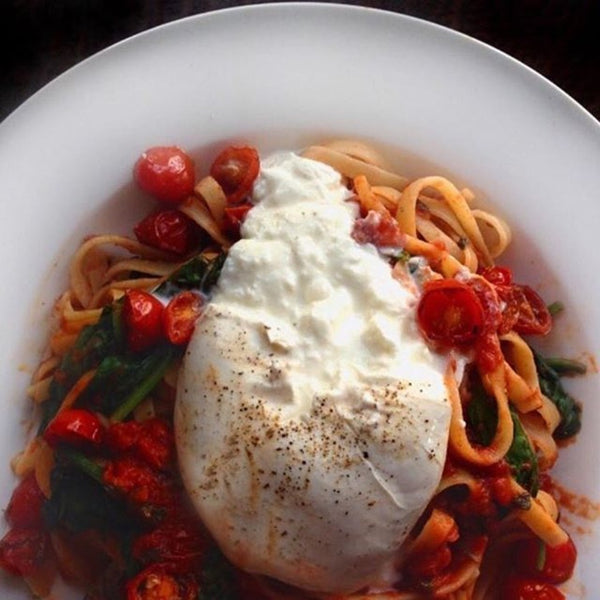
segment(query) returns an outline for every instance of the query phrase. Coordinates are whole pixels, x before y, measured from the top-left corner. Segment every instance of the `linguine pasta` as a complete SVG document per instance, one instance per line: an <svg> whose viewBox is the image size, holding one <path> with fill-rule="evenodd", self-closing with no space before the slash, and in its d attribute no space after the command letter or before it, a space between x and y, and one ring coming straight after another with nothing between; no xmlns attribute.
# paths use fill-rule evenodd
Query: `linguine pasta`
<svg viewBox="0 0 600 600"><path fill-rule="evenodd" d="M562 418L553 401L542 393L534 353L522 334L513 329L491 333L486 343L497 350L500 359L490 365L474 358L467 370L478 378L497 418L486 445L477 440L469 429L469 396L457 382L456 361L450 361L445 378L452 409L447 465L436 494L397 558L400 572L448 547L452 555L445 567L429 576L429 587L419 584L418 568L402 578L394 589L350 594L345 600L418 600L428 598L446 598L450 600L477 600L497 598L504 565L516 541L533 536L554 548L570 539L559 523L559 509L551 494L542 489L526 489L507 468L495 477L508 483L503 491L507 499L501 510L485 515L485 525L466 527L465 498L483 498L493 484L490 469L504 463L514 441L516 419L537 458L540 471L546 473L556 461L558 450L553 435ZM495 264L511 241L510 229L500 216L477 208L472 191L458 188L450 180L436 175L410 180L392 170L376 150L355 140L339 140L306 148L301 155L330 165L344 177L364 215L374 213L396 225L402 251L426 261L430 280L476 281L484 294L496 296L496 288L480 274ZM50 383L59 375L61 361L84 328L99 321L104 307L121 298L128 289L155 290L188 260L126 237L103 233L86 239L71 259L69 288L59 299L55 307L56 325L50 337L48 354L36 370L27 393L37 406L48 400ZM210 260L234 242L223 228L228 196L216 179L208 174L195 185L193 193L176 207L207 234L210 241L200 252ZM50 498L54 452L41 437L36 437L12 462L13 471L20 479L33 472L43 495ZM133 414L141 420L160 413L174 394L178 364L175 360L160 382ZM53 535L54 559L62 573L78 570L75 553L64 539ZM94 379L95 369L87 370L74 382L57 411L73 407ZM55 569L44 566L26 578L32 592L47 598ZM305 593L259 580L249 598L259 589L265 598L309 598ZM400 279L407 277L404 267L396 266L393 273ZM344 600L339 596L320 596L325 600Z"/></svg>

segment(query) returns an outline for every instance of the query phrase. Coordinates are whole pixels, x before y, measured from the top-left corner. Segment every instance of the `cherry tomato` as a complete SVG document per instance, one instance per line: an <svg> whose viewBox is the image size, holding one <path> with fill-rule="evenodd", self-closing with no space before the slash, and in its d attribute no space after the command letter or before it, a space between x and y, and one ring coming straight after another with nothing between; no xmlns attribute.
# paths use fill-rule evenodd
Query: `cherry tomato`
<svg viewBox="0 0 600 600"><path fill-rule="evenodd" d="M5 512L5 516L8 523L12 527L21 528L42 527L42 515L41 510L45 501L45 497L38 484L34 473L31 473L23 478L13 492Z"/></svg>
<svg viewBox="0 0 600 600"><path fill-rule="evenodd" d="M512 271L508 267L496 266L491 267L487 267L481 270L480 273L483 277L491 283L498 286L507 286L512 284L513 278Z"/></svg>
<svg viewBox="0 0 600 600"><path fill-rule="evenodd" d="M203 306L203 300L201 296L191 291L185 291L178 294L171 299L164 312L163 317L163 325L166 337L172 344L179 345L187 343L190 339L194 329L197 318L200 316Z"/></svg>
<svg viewBox="0 0 600 600"><path fill-rule="evenodd" d="M355 221L352 236L358 243L371 243L380 248L385 247L397 247L401 245L402 237L397 221L390 214L382 214L375 211L369 211L366 216Z"/></svg>
<svg viewBox="0 0 600 600"><path fill-rule="evenodd" d="M126 592L127 600L194 600L197 596L199 591L198 586L193 576L176 576L171 573L168 565L158 564L152 564L145 569L132 579L126 585Z"/></svg>
<svg viewBox="0 0 600 600"><path fill-rule="evenodd" d="M158 210L147 216L134 227L134 233L137 239L142 243L162 250L180 255L184 255L190 252L196 244L198 237L198 232L196 224L184 214L175 209Z"/></svg>
<svg viewBox="0 0 600 600"><path fill-rule="evenodd" d="M519 308L519 315L517 321L514 326L514 330L522 334L529 334L546 335L551 330L552 324L552 318L547 307L541 297L531 288L525 285L513 286Z"/></svg>
<svg viewBox="0 0 600 600"><path fill-rule="evenodd" d="M179 203L193 192L195 181L195 174L194 163L187 153L178 147L174 146L157 146L146 150L135 163L134 170L134 178L139 187L161 201L171 203Z"/></svg>
<svg viewBox="0 0 600 600"><path fill-rule="evenodd" d="M174 455L174 440L172 431L164 420L157 418L151 418L142 422L130 421L111 424L107 430L105 438L106 447L116 454L128 452L134 455L156 469L164 469L169 465Z"/></svg>
<svg viewBox="0 0 600 600"><path fill-rule="evenodd" d="M501 335L512 331L519 318L520 312L519 302L515 286L510 285L508 286L496 286L496 294L503 304L501 315L501 321L498 327L498 333Z"/></svg>
<svg viewBox="0 0 600 600"><path fill-rule="evenodd" d="M86 446L97 447L102 444L104 437L104 427L98 416L88 410L75 408L70 408L61 411L52 419L44 431L43 436L46 441L50 446L54 447L60 443L64 443L76 446Z"/></svg>
<svg viewBox="0 0 600 600"><path fill-rule="evenodd" d="M162 324L163 306L161 302L148 292L133 289L128 291L125 295L122 313L125 327L128 347L134 352L141 352L157 344L162 338Z"/></svg>
<svg viewBox="0 0 600 600"><path fill-rule="evenodd" d="M557 546L544 546L542 542L536 538L530 538L520 542L517 547L515 563L518 567L519 573L534 578L550 583L556 584L565 582L572 576L577 558L577 551L573 542L570 538L565 542Z"/></svg>
<svg viewBox="0 0 600 600"><path fill-rule="evenodd" d="M253 205L249 203L244 203L236 206L226 206L224 212L224 228L225 232L235 237L239 237L241 224L242 224L248 212L252 207Z"/></svg>
<svg viewBox="0 0 600 600"><path fill-rule="evenodd" d="M217 157L210 168L210 175L221 185L230 204L235 204L242 201L250 192L253 184L259 173L260 163L258 152L252 147L232 147L225 148Z"/></svg>
<svg viewBox="0 0 600 600"><path fill-rule="evenodd" d="M417 310L418 325L423 335L429 340L447 346L463 346L474 342L482 332L484 323L484 311L478 297L471 287L453 279L444 279L428 282L424 287L424 291L419 303Z"/></svg>
<svg viewBox="0 0 600 600"><path fill-rule="evenodd" d="M15 528L8 531L6 535L0 540L0 566L9 573L22 576L28 576L32 574L45 558L48 541L47 536L44 532L38 529L22 528Z"/></svg>
<svg viewBox="0 0 600 600"><path fill-rule="evenodd" d="M474 277L468 280L467 284L475 293L480 301L484 316L483 330L487 333L496 333L497 329L501 322L502 314L500 303L495 287L486 280L480 277Z"/></svg>
<svg viewBox="0 0 600 600"><path fill-rule="evenodd" d="M501 596L502 600L565 600L565 596L558 590L550 584L532 579L526 579L515 577L510 577L504 587Z"/></svg>
<svg viewBox="0 0 600 600"><path fill-rule="evenodd" d="M172 573L184 574L191 572L197 572L200 567L209 542L197 518L181 514L181 506L175 515L171 515L163 520L156 528L138 537L133 546L133 557L142 562L168 562Z"/></svg>
<svg viewBox="0 0 600 600"><path fill-rule="evenodd" d="M140 508L143 514L147 514L152 508L171 509L177 501L172 483L165 472L157 471L145 462L134 456L125 454L106 463L103 474L104 483L120 493L134 506Z"/></svg>

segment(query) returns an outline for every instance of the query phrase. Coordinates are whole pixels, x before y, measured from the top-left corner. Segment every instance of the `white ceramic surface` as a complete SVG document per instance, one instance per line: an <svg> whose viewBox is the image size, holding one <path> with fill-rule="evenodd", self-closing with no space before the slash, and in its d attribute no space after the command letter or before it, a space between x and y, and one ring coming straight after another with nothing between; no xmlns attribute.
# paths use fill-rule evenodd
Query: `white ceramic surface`
<svg viewBox="0 0 600 600"><path fill-rule="evenodd" d="M597 229L600 218L600 125L570 98L534 72L496 50L444 28L395 14L345 6L308 4L281 4L239 8L193 17L154 29L111 47L65 73L26 102L0 125L0 234L3 326L0 347L1 405L4 417L0 423L0 505L5 506L14 482L7 461L21 447L28 410L24 390L45 338L52 301L64 286L69 255L85 233L128 229L149 204L130 184L131 165L140 151L151 145L176 143L192 150L202 170L217 147L233 140L248 140L265 152L278 148L296 148L331 136L357 136L391 149L399 169L410 176L441 171L470 186L513 225L515 241L506 261L516 266L518 278L534 283L547 299L561 299L569 311L559 319L551 346L567 354L598 356L600 336ZM584 428L577 442L562 453L555 473L569 489L600 501L600 409L597 374L573 382L570 388L584 404ZM592 567L600 551L600 529L596 522L568 520L586 532L574 532L582 554L577 581L569 586L570 598L594 598L600 586L600 572ZM25 591L0 578L0 595L7 600L26 599Z"/></svg>

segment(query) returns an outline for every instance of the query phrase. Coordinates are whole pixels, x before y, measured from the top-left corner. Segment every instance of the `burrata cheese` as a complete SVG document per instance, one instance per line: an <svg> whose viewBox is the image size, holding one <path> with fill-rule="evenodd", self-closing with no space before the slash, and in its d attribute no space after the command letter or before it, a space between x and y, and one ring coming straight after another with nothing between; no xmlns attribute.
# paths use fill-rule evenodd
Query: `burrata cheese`
<svg viewBox="0 0 600 600"><path fill-rule="evenodd" d="M289 152L265 159L253 192L253 206L242 228L242 239L232 246L212 298L191 339L180 376L175 415L176 438L183 480L197 511L227 557L239 567L314 592L347 593L364 588L383 588L394 582L396 560L402 543L433 495L440 480L445 459L451 408L444 383L445 360L426 348L414 321L418 296L393 277L389 265L371 244L358 244L351 235L358 211L338 173L329 167Z"/></svg>

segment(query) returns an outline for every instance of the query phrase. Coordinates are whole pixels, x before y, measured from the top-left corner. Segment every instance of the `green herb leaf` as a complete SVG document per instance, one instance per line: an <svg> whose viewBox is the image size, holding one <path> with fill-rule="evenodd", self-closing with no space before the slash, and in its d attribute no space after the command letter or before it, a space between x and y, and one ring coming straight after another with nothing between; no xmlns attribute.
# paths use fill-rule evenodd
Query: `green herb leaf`
<svg viewBox="0 0 600 600"><path fill-rule="evenodd" d="M558 301L555 301L547 306L547 308L549 312L552 317L556 316L564 310L564 306L562 302Z"/></svg>

